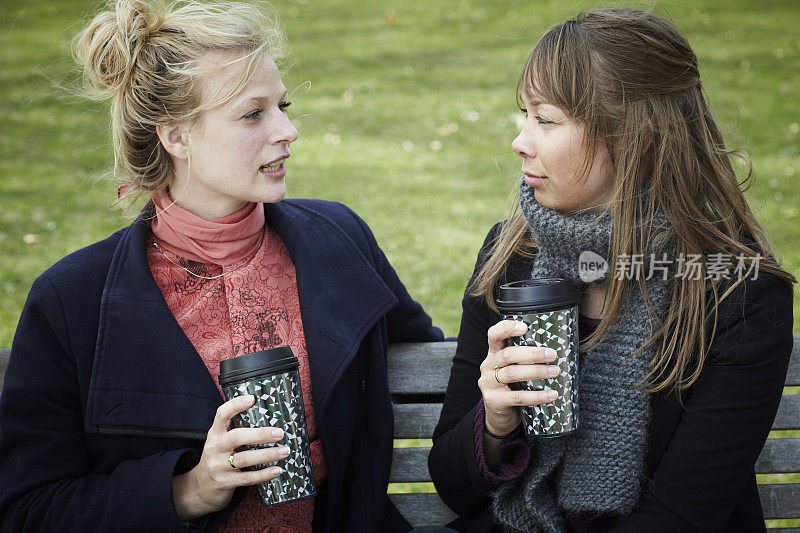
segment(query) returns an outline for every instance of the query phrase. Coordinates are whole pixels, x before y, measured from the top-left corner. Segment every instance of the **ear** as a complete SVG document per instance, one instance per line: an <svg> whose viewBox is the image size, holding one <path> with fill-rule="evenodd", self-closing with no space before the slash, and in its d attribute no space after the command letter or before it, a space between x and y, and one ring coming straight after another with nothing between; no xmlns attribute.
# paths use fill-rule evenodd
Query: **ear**
<svg viewBox="0 0 800 533"><path fill-rule="evenodd" d="M180 159L188 159L188 133L183 124L179 123L166 123L156 125L156 132L162 145L171 156Z"/></svg>

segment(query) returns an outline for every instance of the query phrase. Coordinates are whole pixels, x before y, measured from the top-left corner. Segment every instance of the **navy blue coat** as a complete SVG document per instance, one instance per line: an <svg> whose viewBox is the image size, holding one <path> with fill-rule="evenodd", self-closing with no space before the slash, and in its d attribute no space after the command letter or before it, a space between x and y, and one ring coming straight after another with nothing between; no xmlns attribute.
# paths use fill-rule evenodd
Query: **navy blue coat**
<svg viewBox="0 0 800 533"><path fill-rule="evenodd" d="M241 500L245 489L238 488L230 505L192 525L178 521L171 493L171 477L197 465L208 429L222 400L209 371L172 315L148 267L145 248L150 223L138 219L132 225L59 261L34 282L16 332L0 405L0 522L3 531L183 531L196 528L210 532L222 525ZM418 303L413 301L376 243L367 225L344 205L315 200L287 200L265 206L267 224L281 236L296 267L299 298L310 363L312 388L319 432L328 467L328 478L319 487L313 524L315 531L373 531L402 528L405 524L386 496L392 451L393 417L387 382L386 343L442 340L442 336Z"/></svg>
<svg viewBox="0 0 800 533"><path fill-rule="evenodd" d="M593 519L594 531L610 531L614 533L735 532L754 532L766 530L753 467L772 426L781 398L792 349L792 286L774 275L760 271L757 280L749 279L737 287L719 306L715 334L703 372L685 396L685 410L669 390L652 393L645 488L637 508L626 517L602 515ZM493 522L490 508L493 485L479 473L474 446L474 416L481 394L476 382L480 376L479 366L488 353L487 330L501 318L487 306L482 297L465 295L459 338L440 420L435 430L429 460L430 473L442 500L461 516L451 527L469 533L501 532L501 527ZM508 263L503 282L527 279L533 266L532 259L515 254ZM480 252L475 269L476 274L488 256L489 245L499 233L499 223L492 228Z"/></svg>

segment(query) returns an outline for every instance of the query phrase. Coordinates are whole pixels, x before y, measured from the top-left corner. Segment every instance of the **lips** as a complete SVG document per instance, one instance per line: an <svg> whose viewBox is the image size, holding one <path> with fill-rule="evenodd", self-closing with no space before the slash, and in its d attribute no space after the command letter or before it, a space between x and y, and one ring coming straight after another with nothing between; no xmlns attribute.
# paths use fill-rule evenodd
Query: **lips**
<svg viewBox="0 0 800 533"><path fill-rule="evenodd" d="M534 173L523 170L522 172L524 176L536 179L547 179L547 176L543 175L539 175Z"/></svg>
<svg viewBox="0 0 800 533"><path fill-rule="evenodd" d="M547 176L541 176L529 173L523 171L524 180L527 185L533 187L540 185L547 180Z"/></svg>

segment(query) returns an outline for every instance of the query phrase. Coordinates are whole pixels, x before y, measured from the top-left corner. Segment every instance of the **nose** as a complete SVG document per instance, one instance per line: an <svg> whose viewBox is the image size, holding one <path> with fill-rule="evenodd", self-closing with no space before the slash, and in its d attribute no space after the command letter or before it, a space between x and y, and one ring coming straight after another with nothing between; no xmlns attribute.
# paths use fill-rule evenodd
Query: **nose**
<svg viewBox="0 0 800 533"><path fill-rule="evenodd" d="M298 139L298 132L297 130L284 112L280 111L275 116L276 123L269 136L269 141L273 144L289 144Z"/></svg>
<svg viewBox="0 0 800 533"><path fill-rule="evenodd" d="M532 137L528 128L528 123L526 119L525 124L519 134L512 142L512 150L519 156L523 158L530 157L535 157L536 153Z"/></svg>

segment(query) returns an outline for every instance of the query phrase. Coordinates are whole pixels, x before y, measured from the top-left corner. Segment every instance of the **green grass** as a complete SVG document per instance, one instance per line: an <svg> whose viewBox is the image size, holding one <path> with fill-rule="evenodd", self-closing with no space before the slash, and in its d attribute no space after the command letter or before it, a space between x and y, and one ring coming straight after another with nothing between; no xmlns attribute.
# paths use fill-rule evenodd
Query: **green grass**
<svg viewBox="0 0 800 533"><path fill-rule="evenodd" d="M399 2L307 2L303 0L276 4L288 34L294 67L285 76L286 85L294 90L292 111L301 135L294 147L287 180L291 197L323 197L348 203L369 223L403 281L450 336L457 333L461 293L485 233L503 214L519 163L509 148L518 128L513 91L520 68L535 39L547 26L593 3L499 1L430 4L419 0ZM56 2L5 0L0 31L0 197L0 346L9 346L26 295L35 276L65 254L101 238L127 222L107 206L116 189L108 181L94 179L111 165L106 112L101 104L75 99L67 89L76 87L75 71L69 56L69 41L99 4L70 0ZM800 9L793 1L771 2L768 7L719 0L688 4L664 1L656 11L670 16L696 46L707 91L732 146L745 146L752 155L757 178L748 196L785 258L787 269L800 275L800 189L793 184L800 173L800 144L793 91L800 81L797 33L793 26ZM800 299L795 300L795 314L800 318Z"/></svg>
<svg viewBox="0 0 800 533"><path fill-rule="evenodd" d="M406 285L449 336L457 334L461 294L480 245L491 224L503 217L519 163L509 146L518 129L514 93L518 73L538 34L554 23L598 2L505 0L438 2L415 0L389 2L287 0L275 3L287 30L294 66L283 79L294 92L292 109L301 137L294 145L287 178L290 196L334 199L352 206L368 223ZM108 181L95 179L112 165L106 113L102 105L74 98L67 89L76 87L75 71L69 56L69 41L101 3L81 0L4 0L0 18L0 335L0 346L9 347L25 297L36 276L65 254L104 237L128 222L107 207L117 189ZM800 83L800 50L796 21L800 19L800 5L793 0L762 2L707 0L696 2L661 2L655 11L669 16L687 36L697 51L706 89L730 146L745 147L751 154L757 177L747 196L785 259L786 268L800 277L800 138L796 91ZM800 332L800 297L795 297L795 332Z"/></svg>

